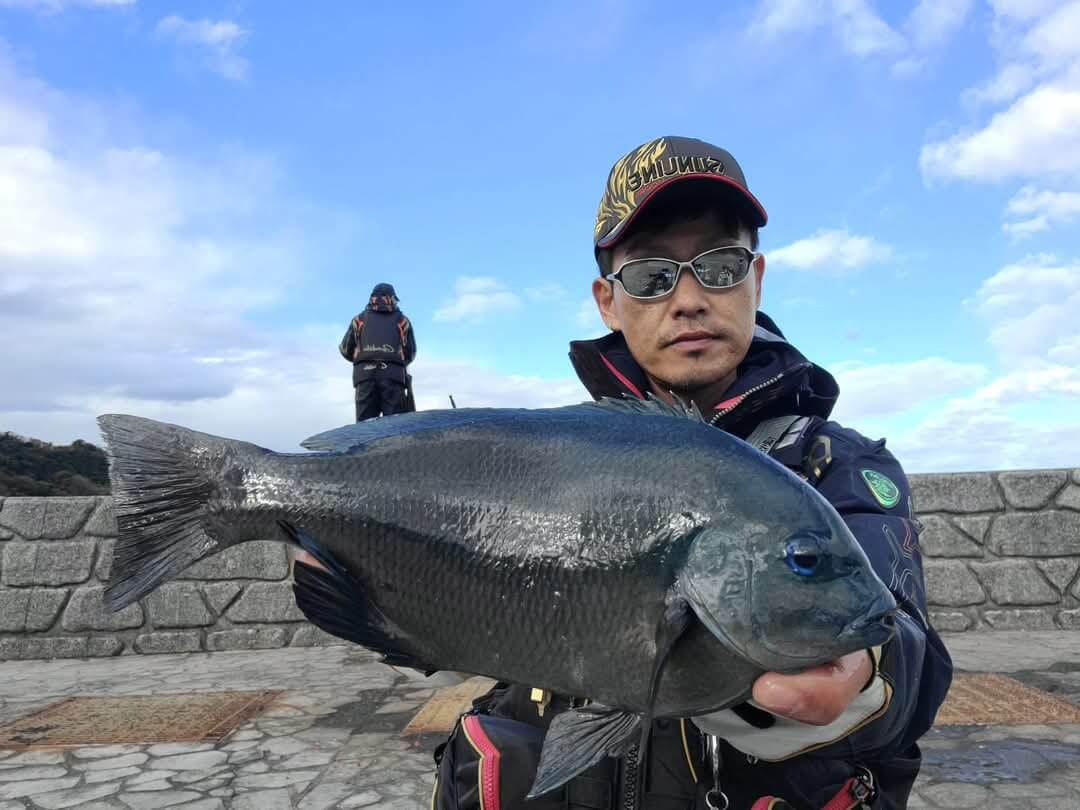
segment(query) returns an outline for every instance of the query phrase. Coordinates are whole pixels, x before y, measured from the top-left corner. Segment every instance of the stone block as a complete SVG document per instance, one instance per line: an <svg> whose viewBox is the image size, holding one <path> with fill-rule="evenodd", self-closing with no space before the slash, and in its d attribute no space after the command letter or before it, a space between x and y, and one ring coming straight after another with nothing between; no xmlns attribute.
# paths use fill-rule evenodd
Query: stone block
<svg viewBox="0 0 1080 810"><path fill-rule="evenodd" d="M124 645L122 640L114 636L97 636L88 638L87 647L87 653L88 657L110 657L118 655L123 651Z"/></svg>
<svg viewBox="0 0 1080 810"><path fill-rule="evenodd" d="M87 658L87 637L48 637L16 636L14 637L0 637L0 660L20 660L66 658Z"/></svg>
<svg viewBox="0 0 1080 810"><path fill-rule="evenodd" d="M242 584L234 582L218 582L216 583L202 584L201 587L205 600L217 617L222 615L242 589Z"/></svg>
<svg viewBox="0 0 1080 810"><path fill-rule="evenodd" d="M933 605L955 607L980 604L984 603L986 598L982 588L974 574L963 562L955 561L926 559L924 563L924 574L926 585L928 604Z"/></svg>
<svg viewBox="0 0 1080 810"><path fill-rule="evenodd" d="M1076 468L1072 470L1071 477L1074 483L1080 484L1080 468Z"/></svg>
<svg viewBox="0 0 1080 810"><path fill-rule="evenodd" d="M995 486L990 473L952 473L948 474L923 474L910 477L915 509L920 514L936 512L973 513L1003 510L1004 503L999 492Z"/></svg>
<svg viewBox="0 0 1080 810"><path fill-rule="evenodd" d="M1062 508L1080 511L1080 485L1069 484L1058 496L1055 503Z"/></svg>
<svg viewBox="0 0 1080 810"><path fill-rule="evenodd" d="M0 527L11 531L25 538L37 538L42 536L43 532L46 503L47 498L21 497L6 497L0 511Z"/></svg>
<svg viewBox="0 0 1080 810"><path fill-rule="evenodd" d="M305 617L296 605L291 582L276 583L255 583L247 586L239 598L228 611L227 616L231 621L239 623L270 623L304 621Z"/></svg>
<svg viewBox="0 0 1080 810"><path fill-rule="evenodd" d="M109 496L102 496L98 500L95 510L83 529L83 534L99 537L108 537L115 538L118 534L113 498Z"/></svg>
<svg viewBox="0 0 1080 810"><path fill-rule="evenodd" d="M46 499L46 506L41 537L48 539L63 539L72 537L78 533L97 504L97 497L50 497Z"/></svg>
<svg viewBox="0 0 1080 810"><path fill-rule="evenodd" d="M351 645L349 641L334 636L313 625L306 625L297 629L290 642L290 646L295 647Z"/></svg>
<svg viewBox="0 0 1080 810"><path fill-rule="evenodd" d="M221 580L232 579L246 579L283 580L288 573L285 543L274 541L255 541L231 547L195 564L178 578L185 579Z"/></svg>
<svg viewBox="0 0 1080 810"><path fill-rule="evenodd" d="M984 550L982 546L955 526L946 517L939 515L928 515L919 519L924 527L919 539L924 555L934 557L959 557L980 558L984 556Z"/></svg>
<svg viewBox="0 0 1080 810"><path fill-rule="evenodd" d="M144 603L149 615L150 623L156 628L179 628L207 626L214 623L215 619L203 601L198 585L194 583L167 583L146 597Z"/></svg>
<svg viewBox="0 0 1080 810"><path fill-rule="evenodd" d="M1052 609L1039 608L1019 609L986 610L983 614L983 618L990 627L997 630L1046 630L1055 629L1054 616L1056 611Z"/></svg>
<svg viewBox="0 0 1080 810"><path fill-rule="evenodd" d="M979 544L984 546L986 535L993 518L991 515L957 515L952 518L952 522L966 534Z"/></svg>
<svg viewBox="0 0 1080 810"><path fill-rule="evenodd" d="M1004 560L987 563L972 563L971 567L989 594L992 601L999 605L1040 605L1057 604L1060 599L1059 593L1052 587L1030 561L1012 560Z"/></svg>
<svg viewBox="0 0 1080 810"><path fill-rule="evenodd" d="M1064 510L1051 509L1038 512L1014 512L997 516L991 526L986 546L997 554L1007 556L1063 557L1068 556L1080 556L1080 513Z"/></svg>
<svg viewBox="0 0 1080 810"><path fill-rule="evenodd" d="M998 479L1008 504L1012 507L1022 509L1038 509L1049 503L1051 499L1068 481L1068 472L1063 470L1028 470L1002 472L998 474Z"/></svg>
<svg viewBox="0 0 1080 810"><path fill-rule="evenodd" d="M108 582L111 571L116 540L109 538L104 538L97 541L97 553L94 574L96 579L104 583Z"/></svg>
<svg viewBox="0 0 1080 810"><path fill-rule="evenodd" d="M278 627L259 627L234 629L208 633L206 641L206 649L210 651L271 649L285 646L287 638L286 629Z"/></svg>
<svg viewBox="0 0 1080 810"><path fill-rule="evenodd" d="M1063 594L1067 592L1069 585L1075 577L1080 565L1080 560L1074 559L1052 559L1037 561L1037 565L1050 582Z"/></svg>
<svg viewBox="0 0 1080 810"><path fill-rule="evenodd" d="M41 631L49 629L53 624L68 595L68 591L64 589L0 589L0 631L12 632Z"/></svg>
<svg viewBox="0 0 1080 810"><path fill-rule="evenodd" d="M1080 609L1070 609L1062 610L1058 613L1057 620L1059 626L1064 629L1075 630L1080 630Z"/></svg>
<svg viewBox="0 0 1080 810"><path fill-rule="evenodd" d="M141 627L144 621L143 609L139 603L132 604L118 612L111 611L104 601L103 597L105 588L101 586L90 586L77 589L72 595L62 619L63 629L70 632L97 630L114 631Z"/></svg>
<svg viewBox="0 0 1080 810"><path fill-rule="evenodd" d="M5 544L3 551L2 583L7 586L45 585L50 586L83 583L89 578L94 554L94 540L47 542L38 540L30 542L12 542Z"/></svg>
<svg viewBox="0 0 1080 810"><path fill-rule="evenodd" d="M965 613L957 611L929 611L929 618L932 626L940 632L961 632L969 629L974 625L974 620Z"/></svg>
<svg viewBox="0 0 1080 810"><path fill-rule="evenodd" d="M160 632L141 634L135 638L134 648L138 653L147 654L197 652L202 649L200 632L195 631L185 632Z"/></svg>

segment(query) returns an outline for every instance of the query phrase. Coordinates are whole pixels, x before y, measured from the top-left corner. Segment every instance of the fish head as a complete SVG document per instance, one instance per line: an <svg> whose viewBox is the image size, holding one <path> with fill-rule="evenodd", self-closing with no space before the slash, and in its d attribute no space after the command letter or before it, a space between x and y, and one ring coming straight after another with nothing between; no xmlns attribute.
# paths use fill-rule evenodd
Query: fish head
<svg viewBox="0 0 1080 810"><path fill-rule="evenodd" d="M688 557L683 579L684 592L699 618L723 643L751 662L768 671L796 671L886 642L891 636L895 599L875 573L853 534L836 514L822 509L821 519L791 530L773 521L756 522L737 534L708 526L697 536Z"/></svg>

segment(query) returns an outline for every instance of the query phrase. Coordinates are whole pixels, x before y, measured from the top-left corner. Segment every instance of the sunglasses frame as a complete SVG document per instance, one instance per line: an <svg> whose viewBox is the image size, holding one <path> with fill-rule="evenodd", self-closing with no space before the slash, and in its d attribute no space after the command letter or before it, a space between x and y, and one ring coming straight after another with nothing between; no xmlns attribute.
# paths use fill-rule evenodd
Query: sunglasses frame
<svg viewBox="0 0 1080 810"><path fill-rule="evenodd" d="M672 294L676 288L684 268L689 268L700 285L707 290L721 290L732 289L743 283L749 276L754 264L762 254L751 250L742 245L726 245L707 250L687 261L681 262L665 257L645 257L630 259L622 263L616 271L604 275L603 278L614 284L615 280L619 282L627 296L638 300L649 301L658 300ZM647 296L635 295L627 290L620 275L627 266L636 262L660 261L677 265L674 280L670 289L657 295ZM750 256L746 275L733 284L718 286L706 284L696 270L693 264L703 257L713 253L733 250L743 251Z"/></svg>

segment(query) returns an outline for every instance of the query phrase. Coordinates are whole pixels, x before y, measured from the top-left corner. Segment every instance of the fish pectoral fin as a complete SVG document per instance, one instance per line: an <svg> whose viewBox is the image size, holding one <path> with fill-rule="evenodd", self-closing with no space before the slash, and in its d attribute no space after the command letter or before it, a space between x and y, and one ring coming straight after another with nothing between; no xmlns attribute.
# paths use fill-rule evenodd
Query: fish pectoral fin
<svg viewBox="0 0 1080 810"><path fill-rule="evenodd" d="M394 624L368 596L361 584L328 550L318 544L307 532L281 520L279 525L289 538L314 558L320 567L316 567L299 558L295 561L293 590L297 606L311 622L326 632L382 654L384 663L394 666L403 666L429 673L438 669L425 661L429 657Z"/></svg>
<svg viewBox="0 0 1080 810"><path fill-rule="evenodd" d="M605 755L620 755L629 749L636 740L635 736L641 725L641 718L636 714L617 709L588 707L581 709L569 709L554 718L546 734L535 779L527 798L532 799L559 787L575 776L602 760Z"/></svg>

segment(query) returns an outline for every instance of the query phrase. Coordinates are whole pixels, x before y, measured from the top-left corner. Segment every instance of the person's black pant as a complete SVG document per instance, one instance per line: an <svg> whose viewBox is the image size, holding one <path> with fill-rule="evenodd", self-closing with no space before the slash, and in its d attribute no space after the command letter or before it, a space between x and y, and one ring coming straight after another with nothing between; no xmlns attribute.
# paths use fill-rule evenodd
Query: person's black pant
<svg viewBox="0 0 1080 810"><path fill-rule="evenodd" d="M404 367L395 363L378 362L358 364L354 374L356 422L381 415L391 415L408 411L407 392L408 376Z"/></svg>

